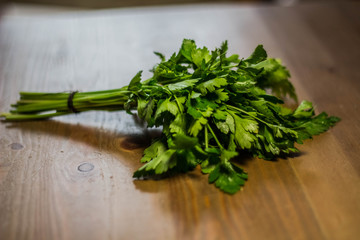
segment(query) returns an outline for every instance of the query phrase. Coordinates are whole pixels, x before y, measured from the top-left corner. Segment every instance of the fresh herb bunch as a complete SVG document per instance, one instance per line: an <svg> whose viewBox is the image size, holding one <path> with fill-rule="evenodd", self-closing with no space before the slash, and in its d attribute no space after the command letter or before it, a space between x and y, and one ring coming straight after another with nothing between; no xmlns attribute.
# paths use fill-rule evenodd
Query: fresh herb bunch
<svg viewBox="0 0 360 240"><path fill-rule="evenodd" d="M132 79L129 85L119 89L93 92L65 93L36 93L20 92L21 98L14 106L14 110L9 113L1 115L7 120L25 120L40 119L67 114L91 110L125 110L130 113L136 109L139 117L147 122L148 127L162 126L162 135L145 150L141 162L145 164L133 174L135 178L147 177L172 172L188 172L200 164L202 172L209 175L209 181L225 192L232 194L238 191L249 176L231 160L240 154L250 154L256 157L270 160L282 155L286 155L292 152L298 152L294 144L326 131L338 121L338 117L329 117L325 112L316 116L311 102L303 101L296 110L285 108L280 98L288 96L297 101L294 87L289 81L290 74L278 59L268 58L263 46L259 45L248 59L239 59L239 55L226 56L228 48L226 40L221 47L211 52L206 48L198 48L193 40L185 39L178 53L172 55L167 61L161 53L156 53L162 61L153 68L153 77L141 82L141 71ZM270 89L277 97L267 94L265 89ZM71 107L69 109L69 98L71 94ZM53 109L54 113L45 113Z"/></svg>

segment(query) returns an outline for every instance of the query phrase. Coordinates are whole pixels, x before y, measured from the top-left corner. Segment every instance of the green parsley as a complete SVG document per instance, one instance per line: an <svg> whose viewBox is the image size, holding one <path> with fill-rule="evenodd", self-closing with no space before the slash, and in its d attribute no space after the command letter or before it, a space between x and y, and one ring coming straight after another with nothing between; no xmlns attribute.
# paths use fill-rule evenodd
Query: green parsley
<svg viewBox="0 0 360 240"><path fill-rule="evenodd" d="M152 69L153 75L150 79L141 81L141 72L137 73L127 86L117 89L102 91L72 93L71 108L69 106L69 93L43 93L21 92L19 101L13 105L13 111L0 115L9 121L15 121L41 119L73 113L75 108L77 112L93 110L125 110L132 115L132 110L137 110L138 116L146 122L148 127L162 127L162 135L146 148L141 161L144 165L133 174L135 178L149 177L168 173L187 172L200 165L203 173L209 176L208 180L223 191L232 194L238 191L248 178L248 174L231 160L242 154L250 154L255 157L271 160L299 150L293 144L302 144L304 140L326 131L341 119L334 117L329 117L325 112L315 116L312 102L304 101L294 110L284 107L282 98L287 96L297 101L294 87L289 81L290 74L278 59L268 58L263 46L259 45L250 57L241 60L238 55L226 56L228 47L226 41L217 49L210 52L206 47L198 48L193 40L184 39L179 52L171 56L167 61L161 53L155 53L162 60ZM274 95L267 94L266 89L271 90Z"/></svg>

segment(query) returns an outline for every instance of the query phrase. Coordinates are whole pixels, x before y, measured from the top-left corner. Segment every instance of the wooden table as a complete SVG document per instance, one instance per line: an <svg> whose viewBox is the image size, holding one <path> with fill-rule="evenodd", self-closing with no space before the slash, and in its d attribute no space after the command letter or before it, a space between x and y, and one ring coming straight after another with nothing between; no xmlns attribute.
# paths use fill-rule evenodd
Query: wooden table
<svg viewBox="0 0 360 240"><path fill-rule="evenodd" d="M256 159L250 159L242 164L249 173L249 179L242 191L232 196L223 193L207 182L207 177L196 171L163 180L133 180L132 173L138 168L143 149L149 140L149 134L137 126L131 116L124 113L91 112L70 116L59 117L49 121L0 124L0 239L223 239L360 239L360 72L359 68L360 50L360 3L345 2L340 4L308 4L287 8L264 5L186 5L178 7L166 7L74 12L68 14L32 16L5 16L0 19L0 111L8 111L10 104L16 101L20 90L32 91L97 90L124 86L139 69L149 70L158 60L153 51L163 52L168 56L177 50L183 38L194 38L200 46L218 47L224 39L229 39L229 52L248 56L257 44L262 43L272 57L279 57L292 73L292 79L300 99L307 99L315 103L317 112L326 111L343 119L336 127L299 147L301 154L296 157L273 162Z"/></svg>

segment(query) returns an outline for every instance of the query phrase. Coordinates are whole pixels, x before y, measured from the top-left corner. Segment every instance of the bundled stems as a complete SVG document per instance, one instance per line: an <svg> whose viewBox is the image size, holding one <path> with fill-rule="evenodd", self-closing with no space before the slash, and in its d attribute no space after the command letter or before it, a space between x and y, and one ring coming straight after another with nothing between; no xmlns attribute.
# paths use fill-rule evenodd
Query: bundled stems
<svg viewBox="0 0 360 240"><path fill-rule="evenodd" d="M51 117L69 114L76 112L81 112L93 110L105 110L107 111L124 110L124 105L129 98L131 92L123 88L110 90L89 92L82 92L70 93L66 92L60 93L47 93L25 92L20 92L20 100L10 106L14 108L10 113L3 113L0 115L8 121L16 121L35 120L46 119ZM69 109L69 98L73 93L72 103L73 109Z"/></svg>

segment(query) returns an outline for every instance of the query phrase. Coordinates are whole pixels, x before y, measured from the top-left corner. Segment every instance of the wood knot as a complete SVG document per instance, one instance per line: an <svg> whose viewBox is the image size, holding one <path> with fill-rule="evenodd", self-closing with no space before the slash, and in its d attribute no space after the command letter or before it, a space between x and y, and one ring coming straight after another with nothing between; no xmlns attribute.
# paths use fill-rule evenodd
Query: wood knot
<svg viewBox="0 0 360 240"><path fill-rule="evenodd" d="M77 171L84 172L89 172L93 170L94 169L94 165L90 163L86 163L88 162L84 163L83 163L79 165L77 169L79 170Z"/></svg>
<svg viewBox="0 0 360 240"><path fill-rule="evenodd" d="M326 70L331 74L335 73L336 71L335 67L331 66L327 66L329 67L326 67Z"/></svg>
<svg viewBox="0 0 360 240"><path fill-rule="evenodd" d="M25 147L21 144L19 143L13 143L9 145L11 149L15 150L19 150Z"/></svg>
<svg viewBox="0 0 360 240"><path fill-rule="evenodd" d="M122 139L121 138L120 144L119 144L122 149L127 150L132 150L145 147L149 145L149 139L148 139L143 136L129 136Z"/></svg>

